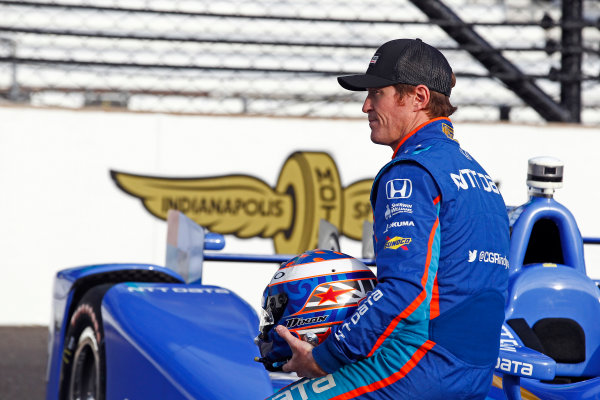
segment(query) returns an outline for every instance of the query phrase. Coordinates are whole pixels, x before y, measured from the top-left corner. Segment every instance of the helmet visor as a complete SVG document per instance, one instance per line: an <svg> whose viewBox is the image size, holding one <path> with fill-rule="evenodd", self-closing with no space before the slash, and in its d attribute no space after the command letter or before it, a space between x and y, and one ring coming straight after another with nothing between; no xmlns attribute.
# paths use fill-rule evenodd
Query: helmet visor
<svg viewBox="0 0 600 400"><path fill-rule="evenodd" d="M279 321L283 315L288 301L287 295L284 293L279 293L279 294L267 296L266 298L263 298L263 308L261 312L260 319L259 329L265 339L267 334Z"/></svg>

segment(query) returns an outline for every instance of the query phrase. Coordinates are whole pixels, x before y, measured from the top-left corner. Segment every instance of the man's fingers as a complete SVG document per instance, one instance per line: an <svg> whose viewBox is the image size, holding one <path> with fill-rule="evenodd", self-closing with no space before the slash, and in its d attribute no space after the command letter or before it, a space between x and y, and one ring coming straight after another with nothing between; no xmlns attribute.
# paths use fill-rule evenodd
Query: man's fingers
<svg viewBox="0 0 600 400"><path fill-rule="evenodd" d="M318 365L312 356L313 345L299 339L295 336L284 326L279 325L275 328L277 333L288 343L292 351L292 358L281 367L284 372L296 372L299 377L317 377L327 375Z"/></svg>
<svg viewBox="0 0 600 400"><path fill-rule="evenodd" d="M283 338L288 344L294 350L297 346L295 341L298 341L299 339L292 335L290 331L285 327L281 325L278 325L275 329L279 336Z"/></svg>
<svg viewBox="0 0 600 400"><path fill-rule="evenodd" d="M290 365L290 361L287 361L282 367L282 371L285 372L294 372L291 366Z"/></svg>
<svg viewBox="0 0 600 400"><path fill-rule="evenodd" d="M291 334L287 328L279 324L275 329L279 336L283 338L288 344L292 350L293 356L296 348L294 345L294 340L299 340ZM293 364L292 359L282 366L282 370L285 372L293 372Z"/></svg>

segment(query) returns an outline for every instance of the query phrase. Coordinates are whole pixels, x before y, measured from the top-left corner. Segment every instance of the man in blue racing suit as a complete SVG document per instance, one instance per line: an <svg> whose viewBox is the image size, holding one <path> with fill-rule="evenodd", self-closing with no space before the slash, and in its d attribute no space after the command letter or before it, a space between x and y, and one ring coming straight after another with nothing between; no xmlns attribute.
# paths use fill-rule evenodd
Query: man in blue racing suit
<svg viewBox="0 0 600 400"><path fill-rule="evenodd" d="M294 337L282 326L276 326L277 332L291 345L293 357L283 368L305 378L279 391L270 399L484 399L489 390L498 353L500 328L503 320L508 271L509 230L505 203L491 177L453 137L453 126L448 117L455 109L448 100L456 78L441 52L419 40L400 39L385 43L375 53L365 74L340 77L338 82L348 90L368 90L362 111L368 114L372 142L390 146L394 151L392 160L385 165L375 178L371 194L378 284L353 315L335 328L323 343L315 347Z"/></svg>

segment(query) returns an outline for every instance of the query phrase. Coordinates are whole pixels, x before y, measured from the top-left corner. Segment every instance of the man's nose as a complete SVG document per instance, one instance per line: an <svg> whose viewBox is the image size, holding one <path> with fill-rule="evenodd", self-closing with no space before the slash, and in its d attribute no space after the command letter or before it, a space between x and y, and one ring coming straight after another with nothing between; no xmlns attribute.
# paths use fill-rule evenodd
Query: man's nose
<svg viewBox="0 0 600 400"><path fill-rule="evenodd" d="M372 108L371 102L369 96L367 96L363 104L362 111L364 113L368 113Z"/></svg>

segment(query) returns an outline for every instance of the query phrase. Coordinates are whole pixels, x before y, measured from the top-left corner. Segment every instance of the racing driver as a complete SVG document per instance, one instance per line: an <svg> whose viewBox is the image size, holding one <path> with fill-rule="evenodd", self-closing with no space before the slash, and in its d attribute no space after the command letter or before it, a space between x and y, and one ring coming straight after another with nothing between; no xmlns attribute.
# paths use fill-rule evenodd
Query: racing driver
<svg viewBox="0 0 600 400"><path fill-rule="evenodd" d="M338 81L344 89L367 92L362 111L367 114L373 143L391 146L393 157L380 171L373 182L371 201L374 214L374 238L378 284L352 316L336 327L325 341L316 347L298 339L282 326L276 326L277 331L290 345L294 355L283 367L284 371L294 371L305 378L279 391L270 399L485 399L491 385L492 375L498 353L500 330L503 319L508 270L509 229L505 204L492 178L454 138L453 126L448 117L457 109L450 104L449 98L455 79L452 69L440 51L418 39L397 39L383 44L374 54L365 74L338 77Z"/></svg>

